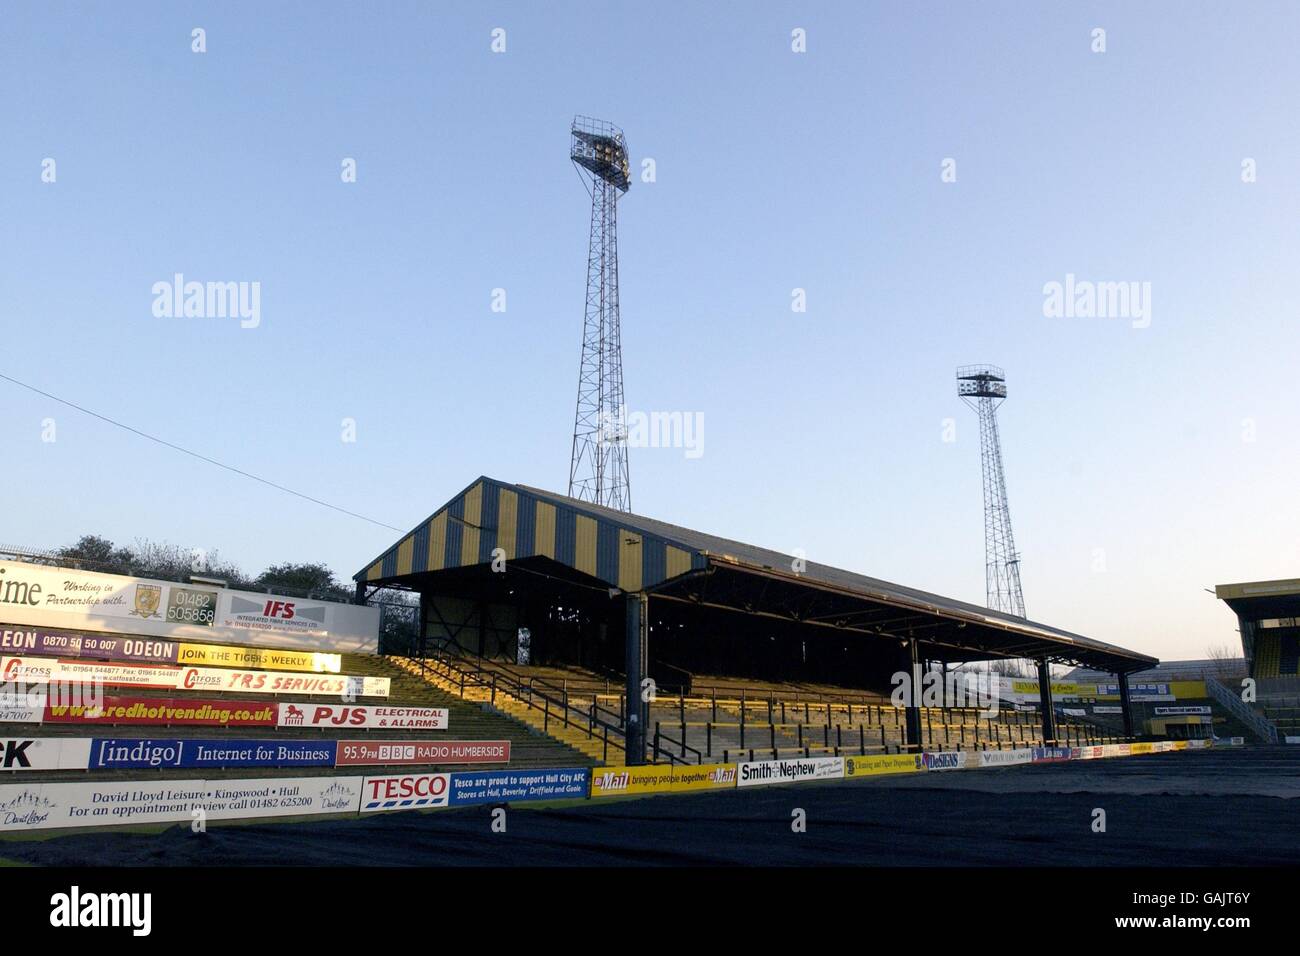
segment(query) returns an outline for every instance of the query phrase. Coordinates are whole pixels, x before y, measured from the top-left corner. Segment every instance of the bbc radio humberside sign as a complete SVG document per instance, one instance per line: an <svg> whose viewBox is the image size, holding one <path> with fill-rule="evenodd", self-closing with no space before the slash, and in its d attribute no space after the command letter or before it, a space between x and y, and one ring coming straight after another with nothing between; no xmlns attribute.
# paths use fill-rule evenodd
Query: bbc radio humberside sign
<svg viewBox="0 0 1300 956"><path fill-rule="evenodd" d="M337 653L376 653L378 643L379 610L371 607L232 590L196 584L184 584L0 560L0 624L144 635L180 640L322 650Z"/></svg>

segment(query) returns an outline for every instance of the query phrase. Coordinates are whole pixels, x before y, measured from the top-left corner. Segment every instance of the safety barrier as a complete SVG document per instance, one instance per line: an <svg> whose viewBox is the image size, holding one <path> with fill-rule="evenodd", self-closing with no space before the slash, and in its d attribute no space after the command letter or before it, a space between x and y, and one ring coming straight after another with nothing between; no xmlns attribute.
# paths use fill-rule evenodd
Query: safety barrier
<svg viewBox="0 0 1300 956"><path fill-rule="evenodd" d="M34 738L0 738L0 773L7 775L31 771L75 770L80 771L187 768L212 770L251 767L341 767L371 765L439 766L457 764L509 764L512 744L507 740L425 740L403 739L340 740L319 738L310 740L250 739L229 737L197 738L38 737Z"/></svg>
<svg viewBox="0 0 1300 956"><path fill-rule="evenodd" d="M583 798L589 791L589 772L585 767L548 770L477 771L450 773L371 776L331 776L205 780L201 779L94 783L53 783L0 786L0 832L150 823L188 823L196 829L207 821L363 813L384 810L455 806L489 802L553 800Z"/></svg>
<svg viewBox="0 0 1300 956"><path fill-rule="evenodd" d="M1209 748L1209 739L1109 744L1086 747L1040 747L1003 750L806 758L726 764L481 771L227 780L178 779L167 781L48 783L0 785L0 833L38 829L263 817L354 814L386 810L427 809L471 804L589 799L723 790L809 781L828 781L899 773L942 772L1078 759L1101 759Z"/></svg>

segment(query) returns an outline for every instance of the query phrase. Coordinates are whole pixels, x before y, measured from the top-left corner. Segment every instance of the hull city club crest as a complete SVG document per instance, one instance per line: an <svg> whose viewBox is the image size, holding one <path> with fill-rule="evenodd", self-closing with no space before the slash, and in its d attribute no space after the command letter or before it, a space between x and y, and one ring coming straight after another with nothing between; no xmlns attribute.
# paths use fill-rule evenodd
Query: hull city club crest
<svg viewBox="0 0 1300 956"><path fill-rule="evenodd" d="M136 584L134 608L130 613L135 616L139 616L146 619L159 616L158 610L161 602L162 590L161 586L141 584Z"/></svg>

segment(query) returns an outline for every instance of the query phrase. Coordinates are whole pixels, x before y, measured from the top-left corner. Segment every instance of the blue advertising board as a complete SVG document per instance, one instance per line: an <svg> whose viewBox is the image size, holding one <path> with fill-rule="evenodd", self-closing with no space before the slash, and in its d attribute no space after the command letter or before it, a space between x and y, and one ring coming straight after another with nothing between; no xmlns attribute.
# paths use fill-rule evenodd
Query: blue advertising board
<svg viewBox="0 0 1300 956"><path fill-rule="evenodd" d="M211 739L98 738L93 740L89 760L89 769L153 769L165 767L210 768L267 766L275 767L334 766L337 742L320 740L291 740L223 738Z"/></svg>
<svg viewBox="0 0 1300 956"><path fill-rule="evenodd" d="M587 768L461 772L452 774L448 805L524 801L587 798L590 774Z"/></svg>
<svg viewBox="0 0 1300 956"><path fill-rule="evenodd" d="M1068 747L1034 747L1032 750L1032 762L1061 761L1072 759L1072 749Z"/></svg>

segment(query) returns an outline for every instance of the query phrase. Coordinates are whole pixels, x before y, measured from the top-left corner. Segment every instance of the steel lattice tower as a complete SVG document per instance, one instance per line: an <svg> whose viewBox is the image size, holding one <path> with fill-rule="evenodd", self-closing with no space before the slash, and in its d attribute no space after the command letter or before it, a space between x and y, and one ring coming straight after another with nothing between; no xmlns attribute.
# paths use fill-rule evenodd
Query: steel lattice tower
<svg viewBox="0 0 1300 956"><path fill-rule="evenodd" d="M962 401L977 412L980 422L986 561L986 601L987 607L1023 618L1025 613L1019 568L1019 555L1016 551L1009 512L996 411L1007 396L1004 371L995 365L963 366L957 369L958 393Z"/></svg>
<svg viewBox="0 0 1300 956"><path fill-rule="evenodd" d="M617 243L617 201L630 187L628 159L624 136L618 126L578 115L571 127L571 157L592 200L584 326L568 495L622 511L631 511L627 450L627 427L621 356Z"/></svg>

